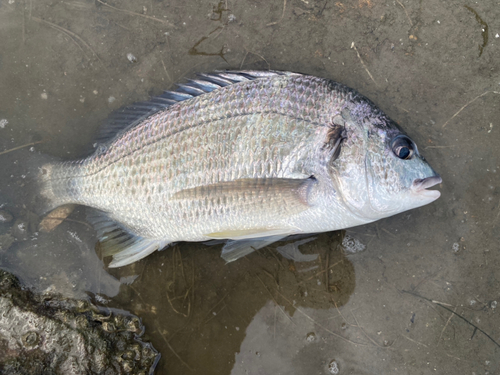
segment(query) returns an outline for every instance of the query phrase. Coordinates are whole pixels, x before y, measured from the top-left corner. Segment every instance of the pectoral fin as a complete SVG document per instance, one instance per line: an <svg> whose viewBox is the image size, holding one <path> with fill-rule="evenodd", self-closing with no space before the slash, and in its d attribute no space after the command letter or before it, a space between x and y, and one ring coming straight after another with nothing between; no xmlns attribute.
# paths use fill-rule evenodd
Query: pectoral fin
<svg viewBox="0 0 500 375"><path fill-rule="evenodd" d="M337 124L333 124L329 126L325 142L322 149L327 153L327 161L331 162L337 159L340 154L341 148L341 143L346 137L345 126Z"/></svg>
<svg viewBox="0 0 500 375"><path fill-rule="evenodd" d="M268 178L256 179L241 179L233 181L228 181L181 190L173 195L172 200L188 200L195 201L200 200L218 202L217 204L226 205L231 209L237 209L244 206L245 214L250 214L253 212L274 210L275 212L279 211L285 214L294 214L306 210L309 206L309 196L312 188L317 182L314 177L303 179Z"/></svg>

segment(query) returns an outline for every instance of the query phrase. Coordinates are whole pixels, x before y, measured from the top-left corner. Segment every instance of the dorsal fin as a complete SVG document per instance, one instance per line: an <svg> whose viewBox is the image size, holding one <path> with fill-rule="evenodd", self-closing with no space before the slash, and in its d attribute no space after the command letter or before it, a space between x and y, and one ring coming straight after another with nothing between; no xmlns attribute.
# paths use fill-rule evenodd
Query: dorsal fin
<svg viewBox="0 0 500 375"><path fill-rule="evenodd" d="M199 79L188 79L186 83L179 84L177 90L173 91L165 91L162 95L152 98L148 101L144 102L139 102L122 108L112 113L101 127L99 134L92 146L91 153L103 151L107 149L107 145L119 135L140 124L143 120L164 109L172 105L185 100L211 92L222 87L246 81L262 78L267 78L287 73L275 71L217 71L213 73L204 73L198 74Z"/></svg>

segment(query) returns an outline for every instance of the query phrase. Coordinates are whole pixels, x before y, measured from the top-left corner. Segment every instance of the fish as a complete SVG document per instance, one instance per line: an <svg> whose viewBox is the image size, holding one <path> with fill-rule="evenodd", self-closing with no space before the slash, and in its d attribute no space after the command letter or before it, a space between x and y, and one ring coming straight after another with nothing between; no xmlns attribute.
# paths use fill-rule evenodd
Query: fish
<svg viewBox="0 0 500 375"><path fill-rule="evenodd" d="M362 225L431 203L440 197L440 191L428 189L443 181L420 153L415 143L402 129L371 101L351 88L328 79L298 73L278 71L218 71L201 74L146 102L129 106L110 116L90 154L82 159L48 163L42 166L38 181L46 212L63 205L76 204L89 207L88 221L94 225L104 255L113 257L108 267L121 267L139 260L176 242L224 242L221 256L228 263L290 235L325 232Z"/></svg>

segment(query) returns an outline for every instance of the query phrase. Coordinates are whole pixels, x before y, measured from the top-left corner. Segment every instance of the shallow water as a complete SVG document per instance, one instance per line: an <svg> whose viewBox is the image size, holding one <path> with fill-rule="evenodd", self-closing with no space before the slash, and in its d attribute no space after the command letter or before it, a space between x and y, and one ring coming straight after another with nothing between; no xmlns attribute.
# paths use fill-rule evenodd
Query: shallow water
<svg viewBox="0 0 500 375"><path fill-rule="evenodd" d="M500 138L500 68L500 11L496 3L376 1L329 2L308 0L224 2L182 1L102 1L0 0L0 153L26 144L25 148L0 154L0 204L15 217L9 223L0 223L0 236L11 230L17 240L7 249L0 250L0 267L10 270L38 291L49 288L70 296L91 298L102 304L122 308L142 317L147 329L146 334L162 355L157 374L330 374L492 374L500 372L500 253L500 163L497 151ZM442 198L428 206L347 231L349 236L367 246L364 251L352 253L340 246L346 232L324 234L300 247L305 254L321 254L317 261L296 263L283 259L275 249L279 243L226 266L219 256L221 247L182 243L125 268L107 270L95 250L95 234L86 222L84 209L78 209L51 234L37 233L38 218L30 214L29 161L39 152L62 158L77 157L86 151L103 119L114 109L149 97L198 72L240 67L246 69L274 69L295 71L326 77L349 85L371 99L410 134L432 166L443 176Z"/></svg>

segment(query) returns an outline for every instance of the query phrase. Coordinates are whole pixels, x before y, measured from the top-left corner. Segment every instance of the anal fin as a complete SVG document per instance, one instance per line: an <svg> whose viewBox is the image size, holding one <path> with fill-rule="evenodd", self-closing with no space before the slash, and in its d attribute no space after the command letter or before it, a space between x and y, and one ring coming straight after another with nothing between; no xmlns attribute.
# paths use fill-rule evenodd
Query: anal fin
<svg viewBox="0 0 500 375"><path fill-rule="evenodd" d="M127 242L126 246L120 246L121 244L113 245L113 251L114 253L112 262L109 264L109 268L115 268L124 266L135 262L166 246L169 243L160 241L148 239L136 236L134 236ZM106 246L106 242L101 242L101 246Z"/></svg>
<svg viewBox="0 0 500 375"><path fill-rule="evenodd" d="M148 239L131 233L106 215L108 214L95 210L90 210L87 216L87 218L93 225L97 233L103 257L113 256L113 259L109 265L110 268L116 268L131 264L149 255L155 251L160 250L167 245L170 241L163 241L155 239Z"/></svg>

